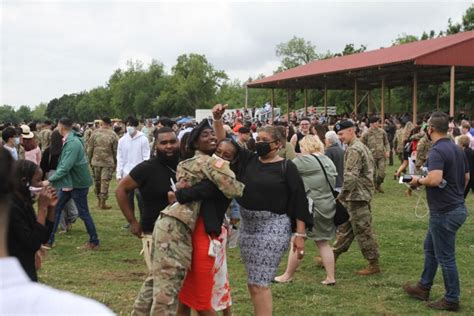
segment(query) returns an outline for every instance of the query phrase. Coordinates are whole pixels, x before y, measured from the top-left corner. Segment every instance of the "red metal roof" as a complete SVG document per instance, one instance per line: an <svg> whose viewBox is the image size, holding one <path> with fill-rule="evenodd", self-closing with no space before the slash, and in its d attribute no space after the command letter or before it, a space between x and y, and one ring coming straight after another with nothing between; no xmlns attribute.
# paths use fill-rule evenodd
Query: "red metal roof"
<svg viewBox="0 0 474 316"><path fill-rule="evenodd" d="M321 76L329 74L372 68L409 62L415 65L434 65L474 67L474 31L469 31L439 38L420 41L350 55L323 60L317 60L305 65L299 66L253 82L249 83L247 87L263 87L267 84L288 80L300 78Z"/></svg>

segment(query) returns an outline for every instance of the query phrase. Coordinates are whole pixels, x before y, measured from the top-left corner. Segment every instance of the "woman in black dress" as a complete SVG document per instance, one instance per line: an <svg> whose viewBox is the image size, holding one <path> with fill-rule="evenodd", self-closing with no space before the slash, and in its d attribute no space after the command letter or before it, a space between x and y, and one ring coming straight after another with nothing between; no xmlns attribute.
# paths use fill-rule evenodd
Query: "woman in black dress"
<svg viewBox="0 0 474 316"><path fill-rule="evenodd" d="M294 164L278 156L278 152L281 147L279 130L269 125L259 130L255 145L257 153L251 152L243 149L239 151L237 159L230 166L236 174L237 179L245 184L243 196L236 199L240 206L241 219L240 238L239 242L241 253L248 275L247 283L254 307L254 315L272 315L272 294L269 286L275 277L278 266L285 252L288 248L292 232L295 236L293 250L297 252L298 257L302 258L304 254L304 240L306 236L305 230L313 225L313 218L308 209L308 205L303 182ZM213 110L215 132L218 139L225 138L225 133L221 119L226 106L216 105Z"/></svg>

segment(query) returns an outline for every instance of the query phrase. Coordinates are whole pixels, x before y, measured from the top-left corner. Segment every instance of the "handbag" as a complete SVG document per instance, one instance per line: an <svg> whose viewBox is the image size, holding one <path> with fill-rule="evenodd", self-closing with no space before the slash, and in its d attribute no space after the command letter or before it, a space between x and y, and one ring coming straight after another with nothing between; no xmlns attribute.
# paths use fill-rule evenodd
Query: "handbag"
<svg viewBox="0 0 474 316"><path fill-rule="evenodd" d="M333 188L329 180L325 169L323 165L317 156L312 154L312 156L316 158L322 169L325 176L327 182L330 188L334 198L336 199L336 212L334 218L334 222L335 226L338 226L348 221L349 219L349 214L347 210L337 198L337 197L339 193L333 189Z"/></svg>

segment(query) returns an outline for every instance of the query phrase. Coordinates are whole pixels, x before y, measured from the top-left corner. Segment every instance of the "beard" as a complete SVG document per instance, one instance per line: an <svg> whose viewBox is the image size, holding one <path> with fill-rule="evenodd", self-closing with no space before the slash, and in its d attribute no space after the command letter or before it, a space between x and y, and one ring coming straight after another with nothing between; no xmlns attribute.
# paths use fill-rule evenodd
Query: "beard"
<svg viewBox="0 0 474 316"><path fill-rule="evenodd" d="M159 161L165 165L166 165L174 169L176 169L177 166L179 162L179 151L176 151L172 153L174 154L170 156L165 153L166 152L156 151L156 156Z"/></svg>

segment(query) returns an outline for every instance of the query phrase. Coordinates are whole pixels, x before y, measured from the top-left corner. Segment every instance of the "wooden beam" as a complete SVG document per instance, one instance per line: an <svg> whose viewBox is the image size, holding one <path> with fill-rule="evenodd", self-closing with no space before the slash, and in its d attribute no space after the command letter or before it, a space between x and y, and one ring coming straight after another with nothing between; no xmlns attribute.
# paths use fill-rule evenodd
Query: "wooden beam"
<svg viewBox="0 0 474 316"><path fill-rule="evenodd" d="M324 90L324 108L325 116L327 116L327 105L328 107L327 102L327 85L325 85Z"/></svg>
<svg viewBox="0 0 474 316"><path fill-rule="evenodd" d="M436 110L439 111L440 105L440 85L438 85L437 88L436 104Z"/></svg>
<svg viewBox="0 0 474 316"><path fill-rule="evenodd" d="M372 94L371 96L371 90L368 91L367 102L367 115L370 115L371 103L372 99L371 101Z"/></svg>
<svg viewBox="0 0 474 316"><path fill-rule="evenodd" d="M416 124L417 118L417 95L418 83L417 72L415 71L413 75L413 105L412 103L413 111L413 119L412 117L413 124Z"/></svg>
<svg viewBox="0 0 474 316"><path fill-rule="evenodd" d="M382 129L384 126L384 113L385 115L384 108L384 104L385 86L385 78L382 78L381 87L381 123Z"/></svg>
<svg viewBox="0 0 474 316"><path fill-rule="evenodd" d="M245 90L245 108L247 111L248 103L248 88L246 85Z"/></svg>
<svg viewBox="0 0 474 316"><path fill-rule="evenodd" d="M275 100L274 89L271 89L271 105L272 117L271 115L272 119L272 124L274 121L274 112Z"/></svg>
<svg viewBox="0 0 474 316"><path fill-rule="evenodd" d="M354 113L357 117L358 107L358 88L357 79L355 79L354 82Z"/></svg>
<svg viewBox="0 0 474 316"><path fill-rule="evenodd" d="M450 103L449 116L452 117L454 116L454 112L455 90L455 66L451 66L450 77Z"/></svg>
<svg viewBox="0 0 474 316"><path fill-rule="evenodd" d="M391 108L391 90L389 87L388 91L388 95L387 110L389 110L390 112Z"/></svg>
<svg viewBox="0 0 474 316"><path fill-rule="evenodd" d="M290 89L287 89L287 122L289 122L290 106Z"/></svg>
<svg viewBox="0 0 474 316"><path fill-rule="evenodd" d="M307 89L305 89L304 92L304 116L307 116Z"/></svg>

